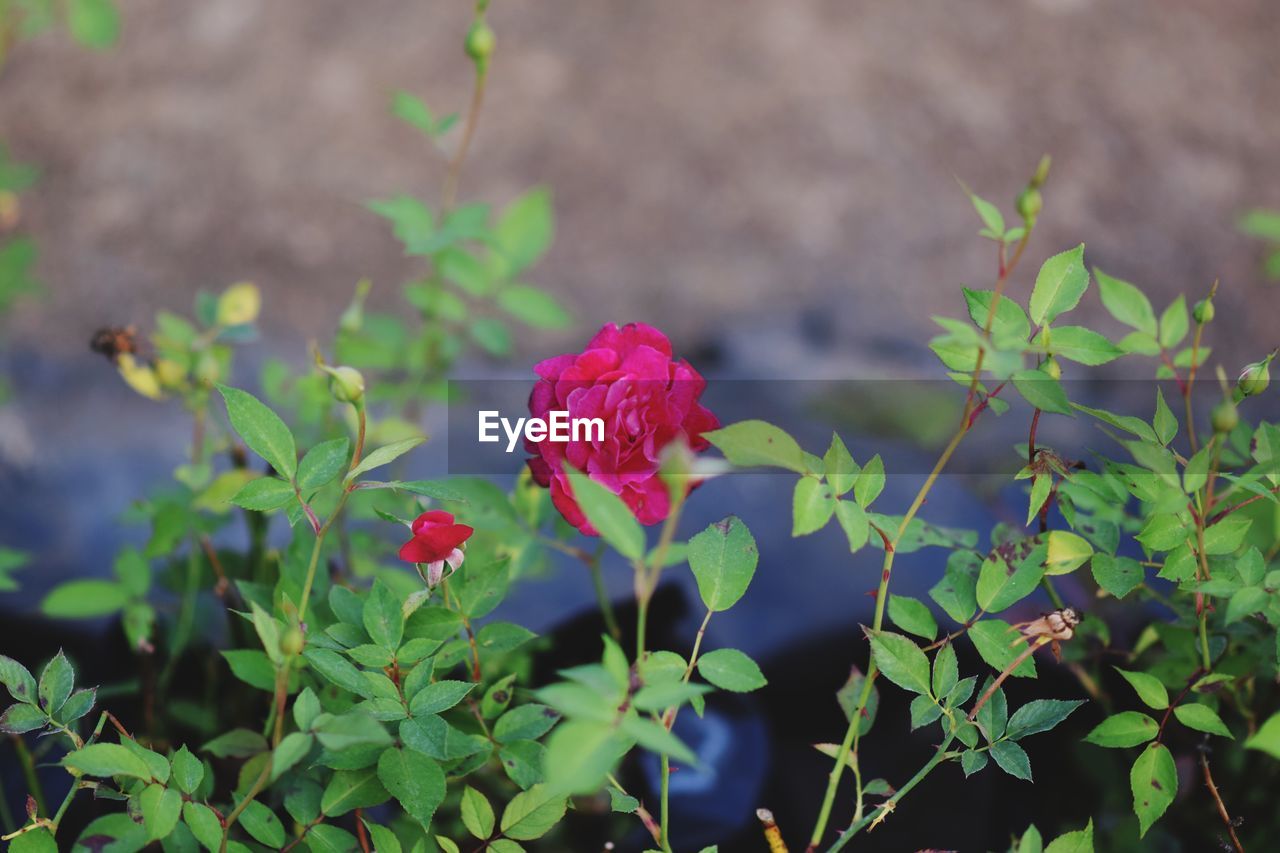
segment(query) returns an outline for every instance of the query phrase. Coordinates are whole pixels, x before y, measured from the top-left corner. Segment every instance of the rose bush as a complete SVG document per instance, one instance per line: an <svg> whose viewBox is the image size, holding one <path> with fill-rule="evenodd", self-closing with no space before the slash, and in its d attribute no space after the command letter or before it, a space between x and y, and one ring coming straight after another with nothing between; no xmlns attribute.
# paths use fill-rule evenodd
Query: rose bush
<svg viewBox="0 0 1280 853"><path fill-rule="evenodd" d="M541 362L533 368L540 378L532 390L528 406L533 416L546 419L551 411L567 411L570 418L601 418L605 424L603 441L526 441L526 448L535 455L527 464L536 483L550 489L553 503L569 523L588 535L597 534L574 497L565 466L581 471L619 496L641 524L654 525L666 519L670 510L670 492L659 476L663 451L674 441L684 442L694 452L709 446L703 434L719 427L718 419L699 402L706 384L703 378L685 359L675 360L670 340L660 330L642 323L631 323L622 327L609 323L596 334L581 353L561 355Z"/></svg>

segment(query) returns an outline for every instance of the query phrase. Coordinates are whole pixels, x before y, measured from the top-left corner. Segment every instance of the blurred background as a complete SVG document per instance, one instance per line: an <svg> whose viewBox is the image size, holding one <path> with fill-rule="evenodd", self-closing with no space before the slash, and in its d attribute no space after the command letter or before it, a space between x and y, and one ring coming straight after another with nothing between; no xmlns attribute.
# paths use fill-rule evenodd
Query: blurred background
<svg viewBox="0 0 1280 853"><path fill-rule="evenodd" d="M1280 206L1280 6L1272 0L975 0L956 2L624 3L498 0L489 16L499 38L485 107L462 181L462 197L502 205L533 184L552 188L557 241L532 276L574 312L571 331L522 335L509 363L468 362L470 375L524 376L531 361L580 346L602 322L640 320L662 327L707 376L762 379L937 377L930 315L964 313L959 286L991 287L996 259L956 178L1007 210L1043 152L1054 156L1044 213L1012 291L1025 298L1042 258L1084 241L1087 262L1146 288L1159 310L1180 292L1198 299L1220 278L1213 354L1231 371L1280 343L1280 301L1261 271L1262 246L1236 228L1246 208ZM0 135L14 159L38 167L41 181L21 197L23 226L41 245L35 271L44 288L4 317L2 364L14 397L0 412L0 543L32 553L20 593L0 606L27 611L61 578L105 572L118 544L142 533L120 529L118 515L181 460L187 436L181 411L138 398L86 344L96 328L135 323L145 332L156 309L188 313L196 292L250 279L264 291L263 338L240 352L243 385L268 355L302 364L308 339L328 337L358 278L373 279L372 308L401 311L400 285L421 269L363 202L404 192L435 200L447 160L388 110L394 90L410 90L439 114L465 110L472 75L459 43L472 14L468 3L217 0L120 0L122 31L115 50L91 53L52 33L15 49L0 75ZM718 642L779 659L830 660L827 682L818 683L834 740L842 727L830 692L843 681L871 576L850 569L838 530L791 543L786 496L763 477L708 487L689 529L735 510L758 532L765 562L750 606L720 620ZM933 521L977 526L1010 516L1011 505L954 477L929 502ZM535 588L525 600L547 627L591 603L590 588L577 576ZM1091 290L1080 318L1118 332ZM915 485L902 479L881 500L901 504ZM631 583L619 566L610 587L623 596ZM815 754L803 771L819 783L823 761ZM824 424L816 425L806 445L825 448ZM920 595L937 572L904 583ZM726 399L722 419L751 416ZM880 841L894 850L891 822ZM785 685L788 664L770 675Z"/></svg>

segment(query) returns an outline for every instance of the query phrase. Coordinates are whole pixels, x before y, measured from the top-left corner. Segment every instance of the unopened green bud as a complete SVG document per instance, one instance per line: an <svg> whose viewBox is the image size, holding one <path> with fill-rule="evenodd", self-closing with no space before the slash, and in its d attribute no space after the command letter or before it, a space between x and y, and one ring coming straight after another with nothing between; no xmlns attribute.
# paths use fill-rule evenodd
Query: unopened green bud
<svg viewBox="0 0 1280 853"><path fill-rule="evenodd" d="M1034 186L1029 186L1018 195L1016 202L1016 209L1020 216L1028 223L1033 223L1037 218L1043 207L1043 200L1040 191Z"/></svg>
<svg viewBox="0 0 1280 853"><path fill-rule="evenodd" d="M1237 380L1237 387L1243 396L1252 396L1261 393L1266 390L1270 383L1269 360L1250 364L1244 369Z"/></svg>
<svg viewBox="0 0 1280 853"><path fill-rule="evenodd" d="M1038 164L1037 168L1029 183L1030 188L1037 189L1045 184L1051 165L1051 159L1050 155L1044 154Z"/></svg>
<svg viewBox="0 0 1280 853"><path fill-rule="evenodd" d="M1205 299L1196 303L1193 309L1193 316L1197 324L1204 325L1212 322L1215 316L1215 307L1211 299Z"/></svg>
<svg viewBox="0 0 1280 853"><path fill-rule="evenodd" d="M280 642L280 649L287 657L294 657L301 653L305 644L305 639L301 631L296 627L292 627L285 632L281 637Z"/></svg>
<svg viewBox="0 0 1280 853"><path fill-rule="evenodd" d="M1047 375L1056 380L1060 380L1062 373L1062 369L1060 364L1055 357L1050 356L1042 364L1040 368L1042 372L1046 373Z"/></svg>
<svg viewBox="0 0 1280 853"><path fill-rule="evenodd" d="M362 374L354 368L346 366L339 366L335 368L324 367L330 375L330 391L337 401L347 403L355 403L363 398L365 390L365 384Z"/></svg>
<svg viewBox="0 0 1280 853"><path fill-rule="evenodd" d="M472 25L467 35L465 45L466 54L480 67L484 67L487 63L494 50L496 42L494 33L483 18L477 18Z"/></svg>
<svg viewBox="0 0 1280 853"><path fill-rule="evenodd" d="M1215 406L1211 413L1211 422L1215 433L1228 433L1235 429L1239 422L1238 412L1234 403L1228 400L1224 400Z"/></svg>

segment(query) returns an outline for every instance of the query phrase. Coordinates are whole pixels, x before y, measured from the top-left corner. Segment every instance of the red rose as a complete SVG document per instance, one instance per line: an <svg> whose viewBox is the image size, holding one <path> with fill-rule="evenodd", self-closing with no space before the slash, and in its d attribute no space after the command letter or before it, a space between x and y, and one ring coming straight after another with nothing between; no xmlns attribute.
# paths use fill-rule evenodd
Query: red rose
<svg viewBox="0 0 1280 853"><path fill-rule="evenodd" d="M417 564L426 564L426 569L423 576L430 588L436 586L443 577L445 564L449 566L451 571L455 570L463 563L464 555L460 547L475 532L471 526L456 523L453 514L440 510L433 510L421 514L411 525L413 537L400 548L399 555L400 559Z"/></svg>
<svg viewBox="0 0 1280 853"><path fill-rule="evenodd" d="M673 441L683 441L695 452L709 446L701 434L719 427L718 419L698 402L706 383L697 371L684 360L673 360L671 343L661 331L645 324L631 323L620 329L613 323L605 325L580 354L565 354L539 363L534 370L541 377L532 390L529 405L532 416L547 420L551 411L567 411L569 419L603 419L604 440L585 440L590 431L583 431L583 440L564 442L526 440L526 449L536 456L528 461L531 473L538 484L550 487L554 505L570 523L588 535L596 535L572 495L564 467L569 464L619 495L643 524L652 525L668 517L670 500L667 488L658 476L662 450Z"/></svg>

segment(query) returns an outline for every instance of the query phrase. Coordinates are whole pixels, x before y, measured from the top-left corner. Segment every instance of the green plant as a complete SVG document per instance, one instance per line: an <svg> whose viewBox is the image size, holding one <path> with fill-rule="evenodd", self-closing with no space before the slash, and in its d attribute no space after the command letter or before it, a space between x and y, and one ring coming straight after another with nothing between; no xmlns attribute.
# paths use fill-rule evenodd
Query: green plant
<svg viewBox="0 0 1280 853"><path fill-rule="evenodd" d="M111 578L76 579L54 589L41 606L54 619L117 615L138 663L138 684L76 690L73 666L61 652L35 678L21 662L0 656L0 677L14 701L0 720L19 752L32 797L27 819L4 836L19 853L68 847L64 819L81 791L122 806L96 814L79 841L132 851L157 841L165 850L517 851L532 843L566 850L575 809L592 805L637 819L657 850L672 852L670 773L700 757L673 732L680 714L703 713L709 696L765 689L766 674L744 651L717 645L712 619L746 597L756 572L772 570L744 520L732 514L685 539L680 526L694 483L736 468L775 468L795 478L788 502L794 537L838 526L851 553L880 551L867 665L835 692L846 729L813 734L832 765L811 826L781 828L763 811L765 842L779 851L786 829L815 849L838 850L887 822L921 782L944 766L965 777L994 768L1029 783L1034 772L1022 742L1064 723L1087 699L1036 698L1012 708L1004 689L1010 678L1036 678L1036 652L1047 648L1068 662L1084 696L1109 709L1081 750L1127 750L1129 817L1105 814L1113 848L1133 847L1165 816L1179 790L1175 754L1193 758L1207 785L1186 799L1243 849L1213 770L1280 758L1280 713L1275 712L1280 604L1280 427L1257 416L1273 354L1262 353L1233 386L1220 368L1208 420L1193 394L1208 359L1216 284L1192 312L1181 296L1158 313L1140 288L1085 265L1083 245L1050 255L1023 293L1019 268L1044 210L1047 157L1017 196L1012 227L996 205L969 193L996 261L991 289L963 289L964 317L942 319L931 347L955 384L958 416L936 462L905 507L884 507L888 472L880 455L857 461L837 433L818 456L774 424L751 419L721 427L697 402L703 380L653 327L606 325L583 353L539 364L542 406L579 406L593 391L627 387L625 412L644 427L581 449L596 465L545 451L507 489L481 478L411 479L403 464L422 442L421 407L446 400L446 377L469 345L495 357L511 351L510 319L538 329L567 324L568 312L525 277L553 237L550 195L535 189L494 215L487 205L455 203L496 47L481 0L463 48L475 68L473 98L447 166L438 205L403 195L370 203L426 270L403 288L413 319L367 312L362 281L326 348L314 347L304 368L269 361L257 395L233 385L235 348L255 340L263 296L249 282L198 297L192 319L161 312L146 343L131 329L103 329L94 342L138 393L181 406L192 417L190 456L174 469L172 484L134 505L125 518L148 527L147 543L116 555ZM592 662L562 670L550 684L534 681L534 652L547 641L497 611L522 581L540 573L555 553L588 567L606 628ZM940 476L992 417L1026 413L1026 442L1015 447L1027 511L987 531L946 528L924 518ZM1062 377L1122 359L1147 359L1155 381L1139 415L1073 400ZM648 623L660 579L689 566L704 615L684 649L657 648ZM863 745L891 728L932 729L936 750L902 779L863 778ZM1045 440L1051 417L1090 419L1119 450L1079 461ZM892 590L897 556L927 549L946 555L928 603ZM634 581L636 632L624 636L600 580L606 561L627 565ZM624 787L618 765L639 750L658 756L660 786L648 801ZM402 92L393 111L438 144L457 123ZM1046 844L1033 825L1012 845L1016 852L1094 850L1093 821ZM1066 320L1095 282L1103 307L1125 332L1117 339ZM1162 609L1128 647L1111 641L1109 620L1148 604ZM1074 574L1102 600L1086 617L1061 598L1054 579ZM37 759L66 769L71 789L52 810L35 771ZM878 720L882 691L911 695L907 721ZM128 721L94 706L140 693L139 713ZM1053 612L1020 621L1037 590L1053 601ZM985 666L962 673L958 644L970 642ZM707 441L725 460L698 456Z"/></svg>

